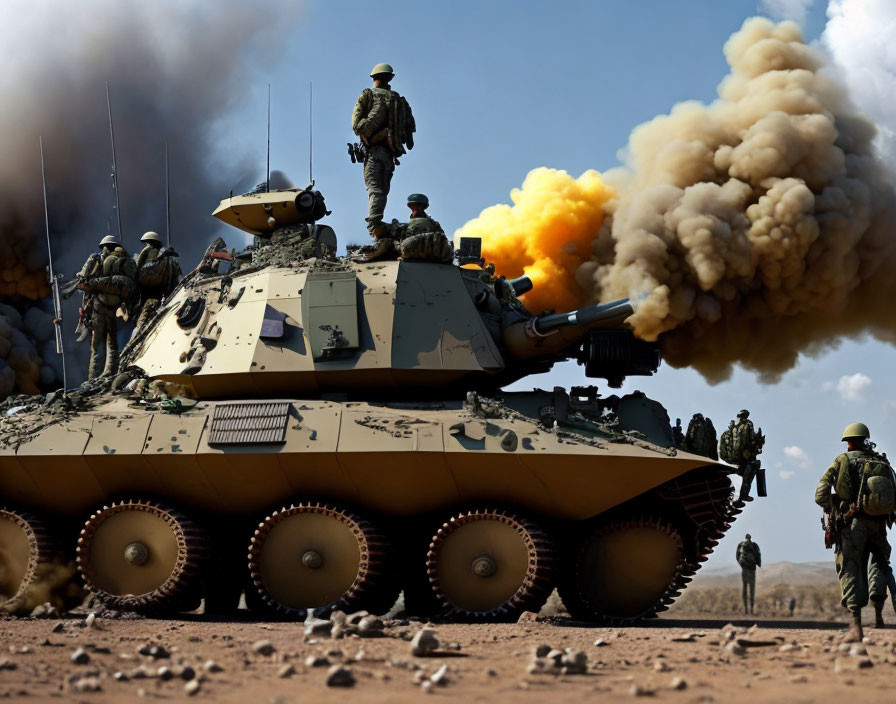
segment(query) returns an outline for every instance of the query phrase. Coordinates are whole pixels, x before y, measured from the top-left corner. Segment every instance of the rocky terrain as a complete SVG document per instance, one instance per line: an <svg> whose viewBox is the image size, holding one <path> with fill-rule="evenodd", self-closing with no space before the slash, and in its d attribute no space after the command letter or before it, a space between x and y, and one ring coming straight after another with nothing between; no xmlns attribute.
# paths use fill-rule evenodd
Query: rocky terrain
<svg viewBox="0 0 896 704"><path fill-rule="evenodd" d="M96 702L193 699L226 702L346 701L349 696L363 702L412 702L426 695L461 701L578 702L600 696L602 701L737 702L789 702L833 701L857 696L888 697L896 671L896 630L868 630L865 644L837 645L843 623L804 620L754 621L661 618L630 628L593 627L560 618L547 619L526 613L519 623L494 625L434 624L336 613L331 619L304 623L242 620L219 621L191 615L172 621L82 613L63 616L38 608L36 617L0 619L0 697L11 700Z"/></svg>

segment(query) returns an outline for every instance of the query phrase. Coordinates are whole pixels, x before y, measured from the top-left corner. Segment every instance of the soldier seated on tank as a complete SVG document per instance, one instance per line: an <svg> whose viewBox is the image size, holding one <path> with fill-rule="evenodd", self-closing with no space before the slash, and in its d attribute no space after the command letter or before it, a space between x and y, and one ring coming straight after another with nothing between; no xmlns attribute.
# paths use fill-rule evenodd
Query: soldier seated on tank
<svg viewBox="0 0 896 704"><path fill-rule="evenodd" d="M407 204L411 211L411 215L408 223L404 224L400 232L400 241L401 259L406 260L422 260L449 263L453 260L454 251L440 224L427 214L425 209L429 207L429 199L423 194L415 193L408 197Z"/></svg>

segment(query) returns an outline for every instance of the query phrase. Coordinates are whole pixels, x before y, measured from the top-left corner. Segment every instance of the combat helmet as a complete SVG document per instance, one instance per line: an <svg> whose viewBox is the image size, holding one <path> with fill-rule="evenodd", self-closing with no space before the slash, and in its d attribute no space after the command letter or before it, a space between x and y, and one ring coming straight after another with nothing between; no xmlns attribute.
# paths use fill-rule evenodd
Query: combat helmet
<svg viewBox="0 0 896 704"><path fill-rule="evenodd" d="M749 416L749 411L746 409L742 409L737 413L737 417L740 418L748 418Z"/></svg>
<svg viewBox="0 0 896 704"><path fill-rule="evenodd" d="M848 425L844 430L842 436L842 442L852 438L857 438L870 439L870 432L867 426L864 423L856 422Z"/></svg>
<svg viewBox="0 0 896 704"><path fill-rule="evenodd" d="M374 78L379 75L387 75L394 76L394 72L393 68L390 64L386 63L378 63L372 68L370 75L371 78Z"/></svg>
<svg viewBox="0 0 896 704"><path fill-rule="evenodd" d="M114 235L108 234L101 239L98 246L101 247L108 245L109 246L118 247L120 244L118 240Z"/></svg>
<svg viewBox="0 0 896 704"><path fill-rule="evenodd" d="M141 242L153 242L161 244L162 240L159 234L153 231L147 231L141 238Z"/></svg>
<svg viewBox="0 0 896 704"><path fill-rule="evenodd" d="M745 536L746 541L747 540L751 540L751 534L747 533Z"/></svg>
<svg viewBox="0 0 896 704"><path fill-rule="evenodd" d="M407 206L420 205L424 208L429 208L429 200L427 196L423 194L419 193L414 193L409 195L407 199Z"/></svg>

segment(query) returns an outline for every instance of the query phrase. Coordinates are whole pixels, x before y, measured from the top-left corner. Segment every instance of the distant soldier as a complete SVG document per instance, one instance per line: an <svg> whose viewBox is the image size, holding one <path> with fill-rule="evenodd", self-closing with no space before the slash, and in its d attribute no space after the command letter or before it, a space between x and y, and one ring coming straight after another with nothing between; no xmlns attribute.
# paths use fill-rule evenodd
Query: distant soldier
<svg viewBox="0 0 896 704"><path fill-rule="evenodd" d="M425 211L429 206L429 198L423 194L415 193L408 197L407 204L411 211L410 219L407 223L396 228L400 233L400 247L402 260L433 260L450 263L453 259L453 248L446 236L440 224L429 216Z"/></svg>
<svg viewBox="0 0 896 704"><path fill-rule="evenodd" d="M85 295L80 324L90 329L92 333L88 380L101 375L112 375L118 372L118 324L116 312L135 292L136 286L135 281L136 265L115 237L107 235L99 243L100 254L91 255L78 274L78 287ZM104 359L102 373L99 368Z"/></svg>
<svg viewBox="0 0 896 704"><path fill-rule="evenodd" d="M843 605L849 610L853 621L844 642L859 642L864 637L860 611L869 601L868 574L869 556L883 575L891 581L890 550L886 533L888 523L892 522L896 505L896 479L886 457L875 452L867 425L853 422L844 431L841 439L847 443L847 452L838 455L822 476L816 490L815 500L825 511L834 549Z"/></svg>
<svg viewBox="0 0 896 704"><path fill-rule="evenodd" d="M789 617L793 617L795 609L797 602L796 597L792 596L789 602Z"/></svg>
<svg viewBox="0 0 896 704"><path fill-rule="evenodd" d="M675 446L680 449L685 449L685 437L680 418L676 418L676 422L672 429Z"/></svg>
<svg viewBox="0 0 896 704"><path fill-rule="evenodd" d="M690 422L685 437L685 449L689 452L707 457L714 460L718 459L717 448L717 433L711 420L699 413L695 413Z"/></svg>
<svg viewBox="0 0 896 704"><path fill-rule="evenodd" d="M141 299L139 316L136 324L135 331L142 329L153 316L164 298L170 294L179 282L181 273L176 254L173 249L162 250L162 238L156 232L148 231L140 239L146 244L136 258L136 278Z"/></svg>
<svg viewBox="0 0 896 704"><path fill-rule="evenodd" d="M742 570L742 595L745 614L754 612L756 569L761 567L761 552L759 546L751 540L751 534L746 534L745 539L737 546L736 559Z"/></svg>
<svg viewBox="0 0 896 704"><path fill-rule="evenodd" d="M746 502L754 500L749 494L754 479L761 470L761 464L758 458L764 445L765 439L761 429L757 432L749 418L749 410L743 409L737 415L737 422L731 421L728 428L722 435L720 446L720 453L723 461L736 465L742 478L739 499ZM760 484L760 495L764 495L763 490Z"/></svg>
<svg viewBox="0 0 896 704"><path fill-rule="evenodd" d="M389 236L383 219L392 176L398 158L414 146L413 134L417 128L407 100L391 89L390 82L394 76L392 65L381 63L375 66L370 74L374 84L373 88L365 88L355 104L352 119L352 129L360 138L363 145L363 156L364 178L369 200L367 227L373 237L378 240Z"/></svg>

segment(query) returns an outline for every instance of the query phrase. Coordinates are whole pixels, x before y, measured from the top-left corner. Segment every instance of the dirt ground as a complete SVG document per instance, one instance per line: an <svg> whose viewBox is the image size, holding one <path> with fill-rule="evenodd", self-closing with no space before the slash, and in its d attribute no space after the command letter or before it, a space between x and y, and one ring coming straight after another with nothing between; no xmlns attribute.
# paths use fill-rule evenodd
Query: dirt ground
<svg viewBox="0 0 896 704"><path fill-rule="evenodd" d="M410 640L425 624L402 620L387 621L379 637L305 635L305 625L296 622L218 621L192 615L175 620L88 618L0 619L0 698L32 702L53 701L100 702L146 700L290 703L314 701L412 702L426 695L463 702L580 702L597 698L610 702L643 698L671 702L807 702L842 701L859 696L891 701L896 668L896 630L867 629L865 646L839 648L836 642L844 623L826 621L685 619L679 615L625 628L592 627L559 619L496 625L434 624L439 648L427 657L412 656ZM557 653L532 666L534 649L541 645L586 654L585 673L572 674L553 667ZM355 683L349 688L326 685L330 668L340 663L350 670ZM148 654L152 645L161 646L165 651ZM310 664L309 657L327 661Z"/></svg>

